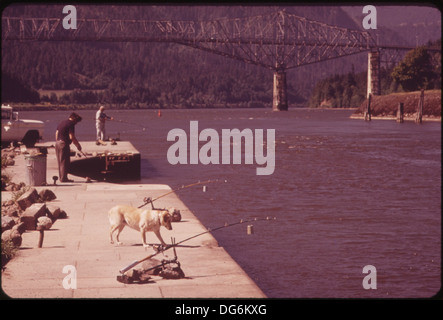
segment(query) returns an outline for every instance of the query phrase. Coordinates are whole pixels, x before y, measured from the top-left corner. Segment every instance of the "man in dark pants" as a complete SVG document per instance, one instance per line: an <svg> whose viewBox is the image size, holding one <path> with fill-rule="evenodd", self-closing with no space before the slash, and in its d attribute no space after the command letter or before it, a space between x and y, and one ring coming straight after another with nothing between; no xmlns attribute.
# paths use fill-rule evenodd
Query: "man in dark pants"
<svg viewBox="0 0 443 320"><path fill-rule="evenodd" d="M61 182L73 182L73 180L69 180L67 176L68 174L70 162L70 144L73 143L77 148L80 152L82 150L81 146L75 136L75 125L83 119L77 114L72 112L68 120L64 120L58 125L55 136L56 140L56 145L55 147L59 170L59 177Z"/></svg>

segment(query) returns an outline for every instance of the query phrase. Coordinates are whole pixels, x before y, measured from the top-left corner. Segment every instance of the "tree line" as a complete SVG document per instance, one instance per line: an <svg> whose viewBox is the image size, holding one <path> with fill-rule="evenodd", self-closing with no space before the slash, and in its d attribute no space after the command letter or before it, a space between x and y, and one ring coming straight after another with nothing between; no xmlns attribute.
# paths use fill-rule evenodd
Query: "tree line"
<svg viewBox="0 0 443 320"><path fill-rule="evenodd" d="M12 63L2 71L2 102L15 102L46 103L67 105L74 104L94 104L103 103L129 107L152 107L161 108L176 107L185 108L214 106L225 107L229 105L248 107L266 107L272 104L272 74L267 70L234 61L227 63L224 58L208 54L200 55L203 59L197 63L192 62L195 57L195 51L190 48L164 44L153 46L144 46L136 44L117 45L113 44L91 44L84 46L77 46L72 43L57 44L47 43L35 48L30 44L21 44L28 47L27 50L12 48L9 58L18 57L29 61L29 65L36 64L34 69L20 63ZM310 94L303 96L294 83L288 82L288 90L289 102L312 107L323 107L342 108L359 106L366 97L367 72L357 72L352 71L342 75L337 74L318 81ZM441 63L431 63L439 60L423 46L410 51L398 65L389 69L381 68L381 84L382 94L397 92L441 88ZM65 94L58 96L54 94L41 96L33 88L66 90ZM158 57L168 51L168 58L152 61L153 57ZM219 64L221 72L210 72ZM298 83L297 85L306 87L307 83Z"/></svg>
<svg viewBox="0 0 443 320"><path fill-rule="evenodd" d="M404 59L395 66L387 69L382 67L380 71L381 91L382 95L398 92L405 92L416 91L422 89L441 89L441 53L432 53L427 50L425 46L421 46L410 51L405 55ZM363 72L357 73L351 72L343 75L334 75L318 82L313 91L308 103L308 107L329 107L333 108L354 107L359 107L366 98L367 82L367 72ZM441 40L427 45L441 46Z"/></svg>
<svg viewBox="0 0 443 320"><path fill-rule="evenodd" d="M41 102L65 104L108 103L130 105L137 104L147 106L152 105L189 107L197 105L244 104L257 107L270 105L272 101L272 74L267 70L235 61L226 62L226 58L205 53L195 54L196 49L170 44L161 44L149 45L133 43L125 44L110 44L92 43L79 46L74 43L23 43L18 46L11 46L4 49L2 75L4 85L2 101L18 101L39 102L35 89L50 90L63 90L68 91L63 95L41 96ZM21 93L25 87L32 92L32 98Z"/></svg>

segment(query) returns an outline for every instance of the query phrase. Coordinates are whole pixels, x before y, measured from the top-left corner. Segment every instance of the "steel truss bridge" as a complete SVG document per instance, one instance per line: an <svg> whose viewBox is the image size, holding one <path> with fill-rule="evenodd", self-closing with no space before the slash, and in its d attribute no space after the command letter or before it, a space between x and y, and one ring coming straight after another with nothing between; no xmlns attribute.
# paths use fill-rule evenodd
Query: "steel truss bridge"
<svg viewBox="0 0 443 320"><path fill-rule="evenodd" d="M2 41L14 40L19 41L95 41L118 42L166 42L180 44L267 68L274 71L274 89L273 110L288 110L286 88L286 70L313 63L369 51L370 55L368 59L368 72L372 70L373 81L368 76L368 93L377 94L377 79L380 60L378 53L382 47L378 46L369 32L355 30L329 25L290 14L283 10L273 13L250 17L217 19L209 21L141 20L95 19L76 19L76 29L65 29L63 22L64 17L52 18L2 17ZM400 50L399 46L391 49Z"/></svg>

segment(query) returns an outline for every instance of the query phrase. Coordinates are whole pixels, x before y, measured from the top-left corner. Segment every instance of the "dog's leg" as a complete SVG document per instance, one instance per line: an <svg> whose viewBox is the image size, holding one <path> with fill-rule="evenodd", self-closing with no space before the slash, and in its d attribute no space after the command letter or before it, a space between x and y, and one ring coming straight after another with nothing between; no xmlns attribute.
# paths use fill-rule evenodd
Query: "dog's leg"
<svg viewBox="0 0 443 320"><path fill-rule="evenodd" d="M116 225L111 225L110 228L110 243L112 244L114 243L113 238L113 234L115 230L116 230L118 226Z"/></svg>
<svg viewBox="0 0 443 320"><path fill-rule="evenodd" d="M151 246L148 244L147 245L146 238L146 231L142 229L140 232L141 232L143 246L146 250L149 247Z"/></svg>
<svg viewBox="0 0 443 320"><path fill-rule="evenodd" d="M155 233L155 234L160 241L162 246L167 246L167 245L162 238L159 230L157 230L153 232Z"/></svg>
<svg viewBox="0 0 443 320"><path fill-rule="evenodd" d="M123 223L122 225L120 225L116 227L117 231L116 236L117 244L118 246L122 245L122 242L119 241L119 236L121 232L125 226Z"/></svg>

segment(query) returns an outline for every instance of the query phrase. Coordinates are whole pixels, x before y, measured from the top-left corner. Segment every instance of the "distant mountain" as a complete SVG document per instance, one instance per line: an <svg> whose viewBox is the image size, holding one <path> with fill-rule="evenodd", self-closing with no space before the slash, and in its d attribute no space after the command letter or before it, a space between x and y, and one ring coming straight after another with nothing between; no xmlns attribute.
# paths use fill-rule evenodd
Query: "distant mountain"
<svg viewBox="0 0 443 320"><path fill-rule="evenodd" d="M435 41L441 38L442 18L441 13L438 8L428 5L410 5L406 2L403 6L388 6L376 5L377 13L377 25L382 29L388 29L394 32L398 35L400 41L407 45L413 46L426 44L429 41ZM361 6L341 7L361 28L361 22L365 14L362 13L363 5ZM386 44L385 40L384 38L381 43Z"/></svg>

